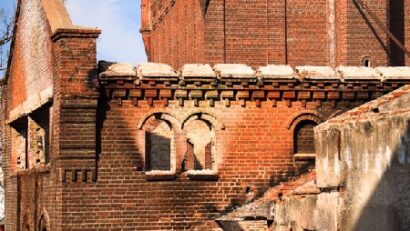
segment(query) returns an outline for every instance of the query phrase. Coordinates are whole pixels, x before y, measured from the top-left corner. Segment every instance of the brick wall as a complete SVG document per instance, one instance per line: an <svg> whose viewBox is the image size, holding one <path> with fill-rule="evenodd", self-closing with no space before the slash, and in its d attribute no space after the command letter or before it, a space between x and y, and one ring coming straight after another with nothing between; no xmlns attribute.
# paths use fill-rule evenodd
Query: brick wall
<svg viewBox="0 0 410 231"><path fill-rule="evenodd" d="M165 229L189 229L214 216L220 212L226 211L245 202L246 190L250 185L259 195L284 177L295 174L298 168L293 159L293 131L287 128L283 121L287 121L290 115L311 109L314 104L305 109L298 102L291 108L287 107L285 102L279 102L275 109L268 103L263 103L261 108L257 108L254 103L248 103L244 109L239 102L232 102L231 107L225 107L224 102L217 102L214 109L204 105L199 108L216 116L218 121L225 124L225 130L218 129L215 134L217 146L218 180L191 180L177 169L177 179L150 181L144 170L144 142L140 135L146 133L137 127L151 113L162 111L171 113L182 120L199 110L188 101L184 107L179 106L177 101L170 101L168 108L163 108L163 101L154 101L153 107L142 101L137 108L130 101L124 100L120 106L116 100L105 104L101 111L104 120L101 130L101 151L98 164L98 179L97 183L67 182L63 184L64 198L64 210L63 215L66 219L63 229L127 228L156 230ZM177 137L176 145L176 164L179 168L186 150L186 138L178 127L173 126ZM327 106L320 109L326 117L336 111Z"/></svg>
<svg viewBox="0 0 410 231"><path fill-rule="evenodd" d="M200 63L204 61L204 14L199 1L173 1L164 0L160 1L145 1L143 11L150 11L150 19L147 23L154 32L149 34L149 40L144 32L145 39L144 41L149 41L149 46L146 42L146 47L149 59L164 63L169 63L175 66L181 66L182 64L195 61Z"/></svg>
<svg viewBox="0 0 410 231"><path fill-rule="evenodd" d="M51 34L48 23L40 2L36 0L30 0L20 5L20 14L15 33L16 37L14 42L12 63L11 64L10 75L13 79L10 83L11 99L12 109L25 101L28 97L38 93L52 85L52 50L50 38Z"/></svg>
<svg viewBox="0 0 410 231"><path fill-rule="evenodd" d="M94 138L91 142L94 154L90 154L95 158L95 128L96 100L98 93L92 73L96 66L95 38L98 36L99 30L76 29L69 25L69 29L51 32L51 20L58 20L62 9L53 9L52 15L46 15L45 5L56 7L57 2L51 1L30 0L18 2L18 14L15 33L12 48L11 65L2 90L2 134L6 195L6 230L36 230L41 219L42 226L50 230L60 230L63 221L61 209L63 194L62 195L60 173L68 170L70 162L63 168L59 155L73 154L73 150L60 150L60 142L82 134L82 141L87 142L88 137ZM80 120L83 126L76 126L75 122L66 119L71 118L73 114L81 116ZM81 172L87 164L74 158L77 169ZM93 118L92 122L93 126L87 127L86 122L87 115ZM74 151L75 155L82 155L88 152L85 148L78 152ZM69 105L70 110L62 110L63 105ZM88 105L94 101L94 111ZM89 110L85 114L81 114L84 107ZM95 160L89 166L95 167ZM23 136L18 137L18 132L22 132ZM20 152L21 158L17 160ZM93 170L89 168L85 172Z"/></svg>
<svg viewBox="0 0 410 231"><path fill-rule="evenodd" d="M12 143L17 141L13 135L17 132L9 126L6 122L9 118L9 112L33 96L37 96L44 90L52 85L53 77L51 32L40 1L34 0L29 0L19 4L19 12L13 45L11 65L9 70L8 77L5 81L6 86L2 89L2 127L3 147L2 151L3 159L3 167L5 174L6 220L5 225L8 230L14 230L23 225L19 220L25 216L26 220L35 221L36 217L41 215L43 209L51 213L54 212L54 208L58 206L58 202L52 202L54 194L54 187L49 175L47 173L48 170L44 169L35 174L19 175L16 173L17 165L17 150L12 148ZM27 138L27 128L26 126L26 140ZM34 223L29 225L33 228Z"/></svg>
<svg viewBox="0 0 410 231"><path fill-rule="evenodd" d="M284 0L280 1L266 0L243 1L223 0L211 0L201 5L201 1L167 1L144 1L152 7L143 7L143 35L145 39L146 48L150 61L167 63L177 68L186 63L245 63L254 67L271 63L287 63L294 66L299 65L364 65L365 60L369 60L371 66L388 65L404 65L406 60L403 51L396 46L370 15L369 12L373 12L385 27L389 29L408 48L410 18L406 14L409 10L407 0L399 1L379 0L375 1L363 0L369 10L362 10L355 1L329 0L314 1L310 0Z"/></svg>

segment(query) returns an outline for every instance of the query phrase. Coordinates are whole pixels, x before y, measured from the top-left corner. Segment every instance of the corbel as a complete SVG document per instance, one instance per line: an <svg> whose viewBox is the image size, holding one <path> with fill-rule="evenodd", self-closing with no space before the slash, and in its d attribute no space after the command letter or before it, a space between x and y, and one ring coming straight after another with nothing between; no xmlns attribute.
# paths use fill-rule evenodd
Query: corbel
<svg viewBox="0 0 410 231"><path fill-rule="evenodd" d="M242 101L241 102L241 106L243 107L246 107L246 100L250 98L250 96L249 91L238 91L237 96L238 100Z"/></svg>
<svg viewBox="0 0 410 231"><path fill-rule="evenodd" d="M205 95L205 97L208 101L209 99L209 105L210 107L214 107L215 105L215 101L218 100L219 96L218 91L214 90L216 91L207 91Z"/></svg>
<svg viewBox="0 0 410 231"><path fill-rule="evenodd" d="M221 97L224 101L225 99L225 105L226 107L230 107L231 103L229 102L234 99L234 91L224 91L221 93Z"/></svg>
<svg viewBox="0 0 410 231"><path fill-rule="evenodd" d="M272 101L272 107L276 107L277 105L277 99L278 101L281 97L281 92L279 91L270 91L269 93L268 91L267 98Z"/></svg>
<svg viewBox="0 0 410 231"><path fill-rule="evenodd" d="M126 97L127 93L128 92L124 89L117 89L113 91L112 98L118 100L118 105L121 106L122 104L122 98Z"/></svg>
<svg viewBox="0 0 410 231"><path fill-rule="evenodd" d="M147 89L146 91L145 89L144 95L145 97L148 101L149 106L151 106L152 107L154 103L153 102L154 99L158 97L158 90L154 89Z"/></svg>
<svg viewBox="0 0 410 231"><path fill-rule="evenodd" d="M184 100L188 98L188 92L185 90L177 90L175 93L175 97L177 98L179 102L179 106L183 107L184 105Z"/></svg>
<svg viewBox="0 0 410 231"><path fill-rule="evenodd" d="M190 98L194 100L194 105L195 107L199 107L199 100L203 98L203 94L202 90L191 90L189 96L190 94Z"/></svg>
<svg viewBox="0 0 410 231"><path fill-rule="evenodd" d="M313 92L313 99L316 100L316 105L317 107L321 107L322 105L322 101L326 99L326 94L325 92L321 92L315 91L317 92Z"/></svg>
<svg viewBox="0 0 410 231"><path fill-rule="evenodd" d="M283 93L283 97L286 101L287 107L291 107L292 105L292 100L296 98L296 92L294 91L286 91L284 92Z"/></svg>
<svg viewBox="0 0 410 231"><path fill-rule="evenodd" d="M252 99L256 100L255 101L255 103L257 107L261 107L261 102L264 98L265 100L265 92L263 91L254 91L252 94Z"/></svg>
<svg viewBox="0 0 410 231"><path fill-rule="evenodd" d="M132 89L134 90L130 90L130 98L132 99L132 103L136 108L138 105L139 99L142 98L142 91L139 89Z"/></svg>
<svg viewBox="0 0 410 231"><path fill-rule="evenodd" d="M165 90L160 90L160 92L159 96L162 101L163 101L164 107L167 107L169 104L169 99L172 98L172 90L168 89L163 89Z"/></svg>

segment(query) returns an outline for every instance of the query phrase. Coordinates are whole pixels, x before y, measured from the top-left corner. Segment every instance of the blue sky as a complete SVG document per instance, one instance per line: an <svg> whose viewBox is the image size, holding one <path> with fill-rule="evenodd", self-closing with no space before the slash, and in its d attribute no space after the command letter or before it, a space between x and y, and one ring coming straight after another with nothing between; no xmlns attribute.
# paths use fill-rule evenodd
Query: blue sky
<svg viewBox="0 0 410 231"><path fill-rule="evenodd" d="M101 60L121 62L126 62L134 64L146 62L146 56L141 36L139 32L140 26L140 0L66 0L66 5L74 24L84 26L93 27L97 27L103 31L98 42L98 59Z"/></svg>
<svg viewBox="0 0 410 231"><path fill-rule="evenodd" d="M140 0L66 0L66 5L72 20L74 24L84 26L101 29L102 33L98 41L97 51L98 59L102 60L120 62L126 62L136 64L146 62L146 56L141 36L139 32L140 26ZM15 0L0 0L0 8L4 8L10 12L14 9L14 4Z"/></svg>

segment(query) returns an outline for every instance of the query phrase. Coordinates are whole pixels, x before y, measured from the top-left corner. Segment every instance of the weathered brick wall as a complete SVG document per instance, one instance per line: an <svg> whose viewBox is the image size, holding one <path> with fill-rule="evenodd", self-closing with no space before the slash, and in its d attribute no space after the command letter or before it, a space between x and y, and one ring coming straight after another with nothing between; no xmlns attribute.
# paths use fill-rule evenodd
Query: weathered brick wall
<svg viewBox="0 0 410 231"><path fill-rule="evenodd" d="M149 59L158 62L171 64L175 66L180 66L185 63L192 62L204 62L204 14L199 1L175 1L164 0L160 1L146 1L146 10L150 10L150 18L149 23L154 33L151 33L149 40L149 47L146 47Z"/></svg>
<svg viewBox="0 0 410 231"><path fill-rule="evenodd" d="M332 231L341 230L390 230L395 231L408 230L410 226L410 197L408 193L410 173L409 168L410 163L409 152L410 144L409 115L410 88L406 86L392 93L370 102L319 125L315 131L317 152L316 161L316 169L317 175L308 186L315 190L295 190L276 202L273 230L328 230Z"/></svg>
<svg viewBox="0 0 410 231"><path fill-rule="evenodd" d="M34 227L36 216L40 216L43 209L51 213L58 204L58 202L53 203L53 184L45 170L43 174L33 175L32 179L30 180L16 174L16 159L11 148L12 140L11 127L6 123L9 119L9 112L13 109L20 105L31 97L37 97L44 90L52 85L53 72L52 61L52 46L50 38L51 32L40 1L34 0L21 1L19 5L19 12L12 52L12 60L8 75L8 79L5 80L8 85L3 88L2 97L2 107L3 165L5 172L6 220L5 225L8 230L15 230L18 226L23 225L19 221L26 213L29 210L28 220L35 221L29 226ZM31 197L26 193L34 193Z"/></svg>
<svg viewBox="0 0 410 231"><path fill-rule="evenodd" d="M63 184L64 198L64 216L66 220L63 229L128 228L154 230L191 228L203 221L211 218L219 213L245 203L246 187L251 186L259 195L285 177L296 174L298 168L293 159L293 131L287 128L283 121L289 121L289 116L314 108L314 103L305 110L299 102L288 108L285 102L278 102L278 106L274 109L268 102L259 108L250 102L244 109L239 102L232 102L231 107L225 107L224 102L217 102L214 109L203 106L196 108L188 101L184 107L178 106L178 101L170 101L168 108L163 108L163 101L154 101L154 106L150 107L146 102L140 102L138 107L133 106L131 101L124 100L120 106L116 101L108 102L100 112L104 119L101 131L101 151L98 164L98 179L97 183L67 182ZM137 125L153 112L163 111L173 113L181 121L187 116L202 109L215 115L219 123L224 123L226 129L216 131L217 142L218 180L190 180L177 172L177 180L149 182L143 170L144 163L143 142L141 142L141 133ZM180 167L182 158L186 150L185 139L177 141L176 165ZM327 106L319 110L327 117L337 110Z"/></svg>
<svg viewBox="0 0 410 231"><path fill-rule="evenodd" d="M12 81L10 81L10 91L11 97L10 101L12 109L25 101L29 97L39 93L52 85L52 47L50 38L51 34L44 11L42 10L42 6L38 0L29 0L20 5L18 21L15 33L16 35L13 48L13 57L10 70L10 76L12 76Z"/></svg>
<svg viewBox="0 0 410 231"><path fill-rule="evenodd" d="M321 1L313 0L287 0L287 20L286 24L287 36L287 47L288 63L295 65L305 64L308 65L328 65L328 54L329 50L328 45L328 29L327 25L328 11L328 0L319 0Z"/></svg>
<svg viewBox="0 0 410 231"><path fill-rule="evenodd" d="M61 204L59 213L53 214L53 225L59 230L65 230L65 225L75 222L71 216L83 220L78 212L81 208L81 206L72 207L73 201L77 195L64 185L65 181L77 182L73 184L92 184L96 179L96 155L99 151L97 144L98 142L96 133L98 124L97 119L97 101L99 94L97 89L96 68L96 39L99 34L99 30L87 29L63 29L58 31L53 35L54 48L54 52L56 63L56 74L54 78L54 101L52 109L53 113L52 122L53 130L52 148L53 170L52 175L59 186L57 189L57 196L59 196ZM79 228L78 224L75 228Z"/></svg>
<svg viewBox="0 0 410 231"><path fill-rule="evenodd" d="M193 1L189 2L178 1L144 1L149 7L143 7L143 35L150 61L170 64L177 68L186 63L245 63L254 67L271 63L287 63L294 66L299 65L364 65L364 60L369 60L371 66L388 65L400 66L405 64L405 56L403 51L396 46L370 15L369 12L373 12L384 26L388 29L407 47L410 36L407 28L410 23L408 0L399 1L379 0L375 1L363 0L369 10L362 10L355 1L337 0L323 0L319 1L303 0L287 0L277 1L269 0L239 1L227 0Z"/></svg>
<svg viewBox="0 0 410 231"><path fill-rule="evenodd" d="M91 172L95 173L95 143L96 111L98 92L93 74L96 67L96 44L95 39L98 35L98 30L79 29L73 26L67 16L62 2L47 0L32 0L28 1L19 1L17 23L12 49L11 65L2 90L2 135L5 176L6 196L6 230L34 230L42 219L42 225L49 230L61 230L63 219L61 209L63 195L61 187L61 182L65 175L60 173L70 172L74 165L79 172L85 172L92 182ZM27 143L27 148L21 148L22 155L21 168L17 167L19 149L17 136L18 126L25 126ZM83 135L80 140L92 147L92 156L94 160L88 161L81 161L87 153L87 148L82 148L77 153L76 148L69 147L69 139L74 143L79 143L77 138L79 134ZM75 163L62 163L60 154ZM70 120L74 115L78 115L81 122ZM64 144L61 150L60 142L68 144L64 150ZM91 122L92 126L88 126L87 121Z"/></svg>

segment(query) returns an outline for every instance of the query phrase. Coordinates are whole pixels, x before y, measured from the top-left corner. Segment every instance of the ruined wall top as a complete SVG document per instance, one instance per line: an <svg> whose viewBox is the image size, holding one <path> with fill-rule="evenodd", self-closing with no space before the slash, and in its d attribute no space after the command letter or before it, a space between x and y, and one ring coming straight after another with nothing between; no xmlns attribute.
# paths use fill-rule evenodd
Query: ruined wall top
<svg viewBox="0 0 410 231"><path fill-rule="evenodd" d="M327 121L316 128L317 131L321 131L330 129L331 127L344 126L342 125L354 124L359 122L377 120L404 113L410 113L410 86L406 85L390 93L380 97L363 105L353 109L341 115Z"/></svg>

